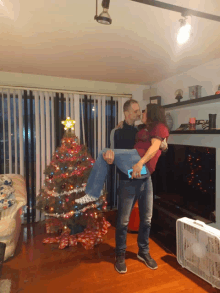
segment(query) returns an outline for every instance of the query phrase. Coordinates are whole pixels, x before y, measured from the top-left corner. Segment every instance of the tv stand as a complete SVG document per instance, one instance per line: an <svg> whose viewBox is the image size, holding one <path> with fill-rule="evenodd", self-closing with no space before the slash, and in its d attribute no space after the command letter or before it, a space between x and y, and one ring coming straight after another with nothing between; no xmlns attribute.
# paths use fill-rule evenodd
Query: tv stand
<svg viewBox="0 0 220 293"><path fill-rule="evenodd" d="M157 198L154 201L154 211L152 221L152 223L157 225L168 230L173 234L176 234L176 220L183 217L187 217L193 219L203 221L205 224L209 224L213 222L204 218L186 210L186 209L180 207L174 203L169 202L164 200L159 197L155 197Z"/></svg>

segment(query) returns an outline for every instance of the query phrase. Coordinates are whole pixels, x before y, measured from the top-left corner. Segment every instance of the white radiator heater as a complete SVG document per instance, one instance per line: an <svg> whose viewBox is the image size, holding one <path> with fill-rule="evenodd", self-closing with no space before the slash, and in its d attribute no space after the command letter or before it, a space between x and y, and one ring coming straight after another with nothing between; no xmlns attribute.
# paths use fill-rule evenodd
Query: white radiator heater
<svg viewBox="0 0 220 293"><path fill-rule="evenodd" d="M177 252L177 260L180 265L195 274L209 283L214 287L220 289L220 231L214 228L207 225L203 222L197 220L193 220L185 217L184 218L178 219L176 223L176 230Z"/></svg>

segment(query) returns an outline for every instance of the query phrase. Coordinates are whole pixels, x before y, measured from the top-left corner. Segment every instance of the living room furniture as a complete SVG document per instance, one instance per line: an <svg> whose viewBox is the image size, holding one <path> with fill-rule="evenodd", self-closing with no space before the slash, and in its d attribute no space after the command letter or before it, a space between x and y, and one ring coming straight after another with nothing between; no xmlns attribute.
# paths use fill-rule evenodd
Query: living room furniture
<svg viewBox="0 0 220 293"><path fill-rule="evenodd" d="M16 248L21 229L21 221L22 207L26 205L27 201L27 197L26 186L24 178L22 175L14 174L4 174L11 179L13 183L13 187L15 191L15 195L16 203L12 206L1 212L0 227L0 242L6 243L6 247L4 260L7 260L8 258L13 256Z"/></svg>

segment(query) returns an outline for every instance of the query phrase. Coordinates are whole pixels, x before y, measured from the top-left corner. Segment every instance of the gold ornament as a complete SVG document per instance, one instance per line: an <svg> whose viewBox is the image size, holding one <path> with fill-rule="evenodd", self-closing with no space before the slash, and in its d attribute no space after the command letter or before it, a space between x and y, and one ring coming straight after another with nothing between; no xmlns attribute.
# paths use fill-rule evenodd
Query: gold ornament
<svg viewBox="0 0 220 293"><path fill-rule="evenodd" d="M66 130L71 128L73 131L74 129L75 120L71 120L70 117L67 117L65 121L62 121L62 124L66 126L65 127L64 129Z"/></svg>

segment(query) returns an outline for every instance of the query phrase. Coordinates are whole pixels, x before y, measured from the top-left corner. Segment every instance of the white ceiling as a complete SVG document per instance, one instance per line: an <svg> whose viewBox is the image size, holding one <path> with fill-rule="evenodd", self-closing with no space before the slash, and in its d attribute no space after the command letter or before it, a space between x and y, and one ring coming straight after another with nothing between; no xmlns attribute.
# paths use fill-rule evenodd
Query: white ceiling
<svg viewBox="0 0 220 293"><path fill-rule="evenodd" d="M95 10L95 0L0 0L0 34L1 38L0 49L0 71L47 75L54 76L100 81L139 84L149 85L185 71L220 57L220 23L213 21L192 17L193 35L190 42L180 48L176 43L176 35L179 25L180 14L159 8L150 6L127 0L111 0L109 12L113 23L109 26L99 24L94 20ZM220 16L220 0L168 0L164 2L213 14ZM99 8L101 14L101 0L98 0Z"/></svg>

